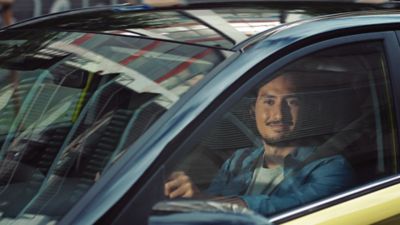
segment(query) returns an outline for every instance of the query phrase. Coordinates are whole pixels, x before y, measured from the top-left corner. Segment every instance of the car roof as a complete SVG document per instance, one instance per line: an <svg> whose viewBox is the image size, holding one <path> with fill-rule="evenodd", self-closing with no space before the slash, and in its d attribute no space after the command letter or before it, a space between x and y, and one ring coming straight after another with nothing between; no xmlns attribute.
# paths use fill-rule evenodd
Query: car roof
<svg viewBox="0 0 400 225"><path fill-rule="evenodd" d="M197 14L192 12L198 10L218 10L223 13L232 12L237 19L237 23L243 22L249 24L249 21L264 22L271 23L272 16L265 18L257 17L252 18L248 10L254 10L254 14L264 11L276 11L287 17L289 13L300 14L306 14L309 16L316 16L342 12L359 11L363 11L377 9L396 8L398 4L390 2L376 4L370 3L361 3L338 1L229 1L222 0L218 1L188 1L184 4L170 5L159 7L151 5L140 5L126 4L110 6L103 6L72 10L64 12L52 14L20 22L7 28L6 30L38 29L43 30L69 31L84 32L109 33L121 35L134 35L152 39L161 39L170 41L204 45L230 49L254 34L251 34L231 36L222 31L211 22L206 20ZM210 30L220 35L222 39L226 39L226 43L216 42L210 41L212 38L206 42L199 42L193 35L193 39L186 37L180 37L164 35L165 31L154 32L158 29L176 25L177 21L182 22L183 26L198 25L206 27ZM286 23L285 18L275 16L274 20L278 20L282 23ZM241 12L244 17L238 17Z"/></svg>
<svg viewBox="0 0 400 225"><path fill-rule="evenodd" d="M329 36L330 38L342 35L344 31L348 35L359 33L396 29L400 23L400 10L395 9L395 10L390 9L388 10L371 10L356 12L347 12L317 17L285 24L270 30L265 31L258 34L236 46L236 48L243 50L259 43L268 46L278 49L300 40L304 41L313 42L312 37L317 35L319 39L322 36Z"/></svg>

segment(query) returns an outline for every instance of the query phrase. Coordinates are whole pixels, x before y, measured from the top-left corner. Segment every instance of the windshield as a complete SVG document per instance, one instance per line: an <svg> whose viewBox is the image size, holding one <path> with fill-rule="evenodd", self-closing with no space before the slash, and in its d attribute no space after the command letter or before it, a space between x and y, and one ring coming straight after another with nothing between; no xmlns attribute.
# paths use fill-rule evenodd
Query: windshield
<svg viewBox="0 0 400 225"><path fill-rule="evenodd" d="M326 2L319 4L306 4L299 2L281 3L277 2L239 3L231 2L226 6L215 4L204 4L202 8L178 9L165 9L145 10L146 6L126 5L114 6L92 11L82 12L79 17L74 14L56 15L47 20L37 20L32 23L28 22L17 24L12 28L37 29L46 29L50 27L64 30L77 31L82 30L100 33L114 33L124 35L148 37L196 44L230 49L249 37L279 25L308 18L335 13L373 9L373 5L353 4L341 4Z"/></svg>
<svg viewBox="0 0 400 225"><path fill-rule="evenodd" d="M0 158L0 208L1 222L16 221L20 224L53 224L66 213L89 189L112 163L119 159L127 147L140 138L146 130L177 102L181 96L195 85L212 69L232 53L224 50L207 47L164 41L104 34L69 32L8 31L0 35Z"/></svg>

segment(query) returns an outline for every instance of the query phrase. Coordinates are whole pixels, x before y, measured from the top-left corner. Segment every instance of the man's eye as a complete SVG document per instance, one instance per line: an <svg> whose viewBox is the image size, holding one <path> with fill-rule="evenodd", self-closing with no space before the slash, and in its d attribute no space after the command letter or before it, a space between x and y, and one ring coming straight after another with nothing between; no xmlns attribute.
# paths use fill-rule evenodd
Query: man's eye
<svg viewBox="0 0 400 225"><path fill-rule="evenodd" d="M274 104L274 100L270 99L265 99L263 102L265 103L263 104L272 105Z"/></svg>
<svg viewBox="0 0 400 225"><path fill-rule="evenodd" d="M298 106L299 104L299 100L297 99L288 99L287 103L289 104L287 105L294 106Z"/></svg>

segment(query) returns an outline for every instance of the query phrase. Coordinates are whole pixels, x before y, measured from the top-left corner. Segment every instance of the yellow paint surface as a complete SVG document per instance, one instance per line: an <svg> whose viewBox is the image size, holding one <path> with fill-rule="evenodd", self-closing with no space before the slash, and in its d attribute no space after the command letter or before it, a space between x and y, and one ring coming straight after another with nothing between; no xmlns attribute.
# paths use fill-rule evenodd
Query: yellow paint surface
<svg viewBox="0 0 400 225"><path fill-rule="evenodd" d="M342 224L361 225L375 223L400 213L400 184L395 185L351 200L330 207L282 224L287 225L295 225L304 224L311 225L315 224L332 225Z"/></svg>

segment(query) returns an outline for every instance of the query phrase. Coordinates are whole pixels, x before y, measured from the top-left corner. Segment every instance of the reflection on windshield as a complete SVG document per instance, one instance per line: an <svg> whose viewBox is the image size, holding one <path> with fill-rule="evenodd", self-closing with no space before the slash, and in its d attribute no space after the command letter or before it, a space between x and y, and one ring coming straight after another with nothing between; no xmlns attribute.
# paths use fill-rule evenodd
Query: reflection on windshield
<svg viewBox="0 0 400 225"><path fill-rule="evenodd" d="M126 147L133 144L165 112L179 100L180 96L189 90L213 68L226 58L229 52L199 46L110 35L57 32L40 34L28 32L11 32L14 39L10 40L8 36L0 37L0 71L1 75L0 90L0 202L1 222L14 221L32 223L32 217L44 223L58 220L78 201L112 164L124 154Z"/></svg>

